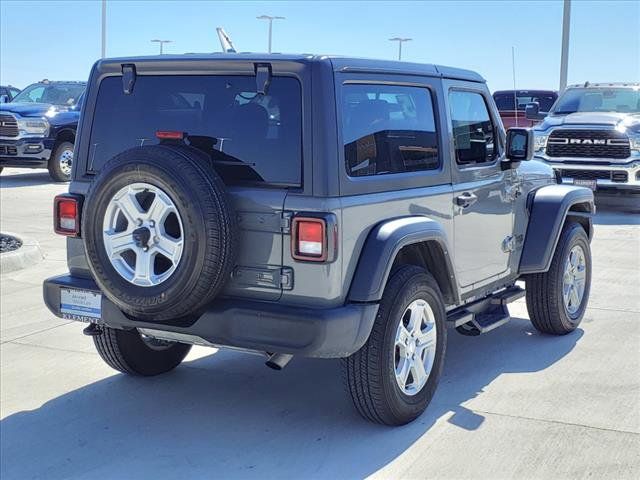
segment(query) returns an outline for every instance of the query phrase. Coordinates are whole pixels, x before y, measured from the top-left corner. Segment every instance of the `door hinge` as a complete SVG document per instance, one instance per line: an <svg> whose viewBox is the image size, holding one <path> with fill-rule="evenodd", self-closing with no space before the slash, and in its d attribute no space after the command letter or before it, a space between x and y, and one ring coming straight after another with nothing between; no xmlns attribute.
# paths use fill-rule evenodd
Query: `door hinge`
<svg viewBox="0 0 640 480"><path fill-rule="evenodd" d="M280 226L282 233L286 234L290 233L291 227L291 220L293 216L293 212L285 211L283 211L281 215Z"/></svg>
<svg viewBox="0 0 640 480"><path fill-rule="evenodd" d="M289 290L293 289L293 269L289 267L282 267L280 270L280 287L285 290Z"/></svg>
<svg viewBox="0 0 640 480"><path fill-rule="evenodd" d="M515 250L516 244L516 239L512 236L508 236L503 240L502 245L502 251L506 253L512 252Z"/></svg>

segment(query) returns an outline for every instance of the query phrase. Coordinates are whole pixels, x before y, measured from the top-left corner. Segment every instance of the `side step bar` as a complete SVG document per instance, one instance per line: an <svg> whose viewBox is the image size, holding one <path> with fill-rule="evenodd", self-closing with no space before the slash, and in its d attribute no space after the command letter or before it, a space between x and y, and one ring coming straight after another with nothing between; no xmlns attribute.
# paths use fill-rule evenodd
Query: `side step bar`
<svg viewBox="0 0 640 480"><path fill-rule="evenodd" d="M525 296L525 290L516 286L512 286L494 295L473 302L451 312L448 316L447 321L454 326L459 333L469 336L477 336L490 331L508 322L511 318L507 307L507 304Z"/></svg>

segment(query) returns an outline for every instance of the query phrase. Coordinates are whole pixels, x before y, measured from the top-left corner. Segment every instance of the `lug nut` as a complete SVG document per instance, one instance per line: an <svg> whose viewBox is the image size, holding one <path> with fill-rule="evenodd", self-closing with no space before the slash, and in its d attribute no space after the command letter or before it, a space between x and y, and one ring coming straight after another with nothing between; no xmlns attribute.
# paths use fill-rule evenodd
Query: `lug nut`
<svg viewBox="0 0 640 480"><path fill-rule="evenodd" d="M156 226L155 225L155 221L153 220L152 220L149 222L149 226L152 227Z"/></svg>
<svg viewBox="0 0 640 480"><path fill-rule="evenodd" d="M156 235L153 239L154 243L158 243L159 239Z"/></svg>

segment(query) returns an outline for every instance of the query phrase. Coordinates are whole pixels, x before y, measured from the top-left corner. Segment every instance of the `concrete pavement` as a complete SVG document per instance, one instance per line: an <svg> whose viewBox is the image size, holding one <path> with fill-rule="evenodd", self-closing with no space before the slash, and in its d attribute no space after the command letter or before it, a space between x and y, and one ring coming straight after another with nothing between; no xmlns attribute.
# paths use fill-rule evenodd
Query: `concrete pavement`
<svg viewBox="0 0 640 480"><path fill-rule="evenodd" d="M342 386L338 360L294 359L283 372L270 371L259 357L195 347L185 363L169 375L147 379L129 378L108 368L98 357L89 338L81 335L82 325L57 319L41 303L41 283L45 277L66 271L64 239L51 234L51 197L67 186L49 183L47 174L6 169L0 177L0 227L38 239L46 256L41 264L0 277L0 401L1 476L4 480L30 478L360 478L370 476L377 478L639 478L640 469L640 216L604 210L598 213L593 244L594 272L591 299L584 322L575 333L562 337L541 336L531 327L522 301L513 307L514 321L482 337L464 337L450 331L444 376L427 412L410 426L390 428L368 424L355 413Z"/></svg>

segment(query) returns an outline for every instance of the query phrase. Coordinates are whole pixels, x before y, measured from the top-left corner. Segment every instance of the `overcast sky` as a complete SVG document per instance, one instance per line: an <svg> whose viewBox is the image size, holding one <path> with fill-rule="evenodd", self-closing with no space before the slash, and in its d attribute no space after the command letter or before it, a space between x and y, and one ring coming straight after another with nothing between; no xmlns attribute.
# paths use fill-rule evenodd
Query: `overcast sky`
<svg viewBox="0 0 640 480"><path fill-rule="evenodd" d="M220 50L215 28L221 25L229 33L239 51L267 51L267 23L256 19L261 14L286 16L274 25L273 50L291 53L323 53L393 59L397 54L397 46L387 39L396 36L412 37L413 41L404 45L403 58L410 61L444 64L476 70L486 78L492 90L512 88L511 46L516 50L516 83L519 88L558 88L562 15L562 1L536 2L518 1L416 2L366 1L338 2L307 2L141 1L109 0L107 10L107 56L150 55L158 53L158 45L149 41L154 38L174 40L164 48L167 53L206 52ZM22 87L44 78L59 80L86 80L92 63L100 56L101 1L1 1L0 6L0 83ZM640 81L640 1L574 1L572 11L569 82L600 81Z"/></svg>

